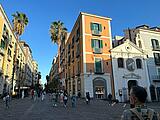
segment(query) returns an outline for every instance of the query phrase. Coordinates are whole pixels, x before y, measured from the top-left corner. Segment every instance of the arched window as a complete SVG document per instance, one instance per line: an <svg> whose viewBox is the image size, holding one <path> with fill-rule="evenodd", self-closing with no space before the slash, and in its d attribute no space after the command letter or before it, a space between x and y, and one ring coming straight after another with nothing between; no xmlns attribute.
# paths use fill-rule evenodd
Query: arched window
<svg viewBox="0 0 160 120"><path fill-rule="evenodd" d="M137 69L142 69L142 63L141 59L136 59L136 63Z"/></svg>
<svg viewBox="0 0 160 120"><path fill-rule="evenodd" d="M139 48L142 48L142 44L140 40L138 42Z"/></svg>
<svg viewBox="0 0 160 120"><path fill-rule="evenodd" d="M119 68L124 68L124 59L123 58L119 58L117 59L118 67Z"/></svg>

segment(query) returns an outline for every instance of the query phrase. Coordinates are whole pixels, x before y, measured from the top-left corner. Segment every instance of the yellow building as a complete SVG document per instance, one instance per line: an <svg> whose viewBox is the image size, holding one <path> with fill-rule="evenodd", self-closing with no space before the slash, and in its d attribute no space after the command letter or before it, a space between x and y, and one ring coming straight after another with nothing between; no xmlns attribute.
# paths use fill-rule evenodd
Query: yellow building
<svg viewBox="0 0 160 120"><path fill-rule="evenodd" d="M32 83L33 75L38 68L37 66L38 66L35 61L33 62L32 52L28 44L27 44L23 41L19 41L17 37L13 32L13 30L8 18L3 9L1 5L0 6L0 95L4 93L2 92L11 92L12 89L12 94L15 94L19 91L17 90L27 89L25 88L29 89L31 87Z"/></svg>

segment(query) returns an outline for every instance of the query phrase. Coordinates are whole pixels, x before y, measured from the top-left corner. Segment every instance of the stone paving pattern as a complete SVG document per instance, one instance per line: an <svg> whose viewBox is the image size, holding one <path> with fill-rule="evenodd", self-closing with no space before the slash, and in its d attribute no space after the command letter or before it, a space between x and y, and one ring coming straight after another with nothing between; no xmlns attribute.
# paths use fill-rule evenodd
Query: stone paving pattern
<svg viewBox="0 0 160 120"><path fill-rule="evenodd" d="M0 120L120 120L121 115L123 112L123 110L129 108L129 104L128 103L124 109L123 105L124 107L124 103L120 103L116 104L113 106L109 106L107 101L99 100L92 100L90 104L88 106L85 102L84 99L78 100L77 99L77 104L76 108L72 108L71 106L71 102L69 101L68 100L68 105L65 109L62 104L59 103L57 107L53 107L52 104L52 103L48 96L44 101L39 100L35 101L31 100L29 97L24 99L15 99L11 101L9 109L5 108L5 106L2 100L0 100ZM160 112L160 102L156 102L152 103L147 103L147 105L159 112Z"/></svg>

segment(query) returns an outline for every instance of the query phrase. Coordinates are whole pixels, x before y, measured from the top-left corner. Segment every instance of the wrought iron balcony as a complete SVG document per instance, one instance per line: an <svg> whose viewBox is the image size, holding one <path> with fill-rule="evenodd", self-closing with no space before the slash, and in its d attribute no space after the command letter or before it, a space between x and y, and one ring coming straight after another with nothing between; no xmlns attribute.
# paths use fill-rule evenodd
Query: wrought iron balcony
<svg viewBox="0 0 160 120"><path fill-rule="evenodd" d="M153 75L152 78L153 82L160 82L160 75Z"/></svg>
<svg viewBox="0 0 160 120"><path fill-rule="evenodd" d="M93 48L93 52L97 54L101 54L102 52L102 48Z"/></svg>
<svg viewBox="0 0 160 120"><path fill-rule="evenodd" d="M4 55L4 49L0 47L0 54L3 55Z"/></svg>
<svg viewBox="0 0 160 120"><path fill-rule="evenodd" d="M95 35L99 35L97 36L101 35L101 32L97 30L92 30L92 34Z"/></svg>

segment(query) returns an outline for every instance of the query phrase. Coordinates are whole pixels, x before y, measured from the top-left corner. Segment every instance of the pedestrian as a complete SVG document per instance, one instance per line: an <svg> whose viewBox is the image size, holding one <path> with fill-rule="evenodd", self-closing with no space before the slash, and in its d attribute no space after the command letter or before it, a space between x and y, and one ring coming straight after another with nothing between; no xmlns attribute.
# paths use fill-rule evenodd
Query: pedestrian
<svg viewBox="0 0 160 120"><path fill-rule="evenodd" d="M35 98L34 97L34 89L31 89L31 99Z"/></svg>
<svg viewBox="0 0 160 120"><path fill-rule="evenodd" d="M78 94L78 98L81 98L81 92L79 90Z"/></svg>
<svg viewBox="0 0 160 120"><path fill-rule="evenodd" d="M53 92L52 94L53 106L54 107L58 106L57 105L58 97L58 93L57 92Z"/></svg>
<svg viewBox="0 0 160 120"><path fill-rule="evenodd" d="M24 99L24 90L22 90L22 99Z"/></svg>
<svg viewBox="0 0 160 120"><path fill-rule="evenodd" d="M143 87L137 86L133 86L130 91L130 103L134 105L136 107L128 109L124 111L122 115L121 120L160 120L160 118L158 118L158 113L156 113L153 109L149 108L148 109L146 105L145 107L145 102L147 97L147 93L145 89Z"/></svg>
<svg viewBox="0 0 160 120"><path fill-rule="evenodd" d="M64 102L63 97L64 99L64 94L61 90L60 95L60 103L63 103Z"/></svg>
<svg viewBox="0 0 160 120"><path fill-rule="evenodd" d="M68 96L66 92L65 91L63 99L64 105L65 108L67 106Z"/></svg>
<svg viewBox="0 0 160 120"><path fill-rule="evenodd" d="M71 98L72 107L75 108L76 106L76 96L74 92Z"/></svg>
<svg viewBox="0 0 160 120"><path fill-rule="evenodd" d="M112 94L110 93L109 92L108 97L109 105L113 104L112 103Z"/></svg>
<svg viewBox="0 0 160 120"><path fill-rule="evenodd" d="M38 100L37 99L37 93L34 89L34 101Z"/></svg>
<svg viewBox="0 0 160 120"><path fill-rule="evenodd" d="M43 101L45 97L45 93L46 92L42 91L41 99L42 98L41 100Z"/></svg>
<svg viewBox="0 0 160 120"><path fill-rule="evenodd" d="M3 100L4 100L6 108L9 108L9 100L10 98L9 93L5 93Z"/></svg>
<svg viewBox="0 0 160 120"><path fill-rule="evenodd" d="M90 102L90 96L89 92L86 92L86 104L89 104Z"/></svg>

